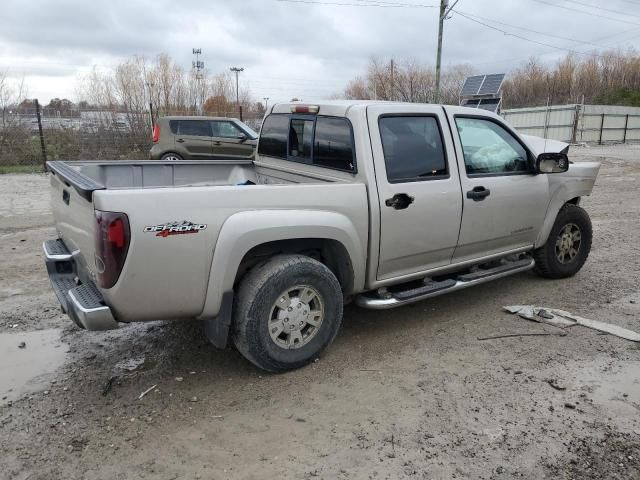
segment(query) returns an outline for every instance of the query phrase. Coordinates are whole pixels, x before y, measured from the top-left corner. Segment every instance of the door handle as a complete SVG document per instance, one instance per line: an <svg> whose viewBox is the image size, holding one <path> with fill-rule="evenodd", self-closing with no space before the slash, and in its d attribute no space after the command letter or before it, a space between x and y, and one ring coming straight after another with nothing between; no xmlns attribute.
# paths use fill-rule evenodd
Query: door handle
<svg viewBox="0 0 640 480"><path fill-rule="evenodd" d="M213 145L215 146L219 146L223 143L219 141L214 141Z"/></svg>
<svg viewBox="0 0 640 480"><path fill-rule="evenodd" d="M392 198L386 200L385 203L386 206L391 207L397 210L400 210L408 208L414 202L415 198L403 193L394 195Z"/></svg>
<svg viewBox="0 0 640 480"><path fill-rule="evenodd" d="M180 143L184 143L185 141L186 140L179 138L181 139L177 139L176 142Z"/></svg>
<svg viewBox="0 0 640 480"><path fill-rule="evenodd" d="M467 198L471 199L477 202L477 201L481 201L483 200L490 195L490 190L482 186L478 186L473 188L473 190L467 192Z"/></svg>

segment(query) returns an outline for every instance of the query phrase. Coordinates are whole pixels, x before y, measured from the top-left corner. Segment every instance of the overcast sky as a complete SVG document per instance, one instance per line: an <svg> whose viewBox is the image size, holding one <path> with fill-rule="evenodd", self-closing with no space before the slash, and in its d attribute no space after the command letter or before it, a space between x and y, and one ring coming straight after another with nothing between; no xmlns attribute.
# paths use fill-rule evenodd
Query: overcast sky
<svg viewBox="0 0 640 480"><path fill-rule="evenodd" d="M230 66L245 67L240 81L258 98L269 97L275 101L293 98L323 98L342 91L348 80L363 72L371 56L411 59L430 64L435 63L438 9L423 6L436 4L437 0L387 0L377 5L403 4L399 7L356 6L377 2L365 0L302 0L298 3L270 0L114 0L107 2L83 0L2 0L0 35L0 70L15 78L24 77L30 97L37 97L45 104L52 96L76 99L77 78L94 67L106 70L134 55L154 56L164 51L185 68L191 68L192 47L201 47L207 70L211 73L227 71ZM554 62L567 52L503 34L488 25L541 43L583 52L597 48L634 47L640 45L640 0L460 0L454 9L486 25L481 25L454 13L445 23L443 64L470 63L479 73L508 72L533 55L546 62ZM423 7L403 6L418 3Z"/></svg>

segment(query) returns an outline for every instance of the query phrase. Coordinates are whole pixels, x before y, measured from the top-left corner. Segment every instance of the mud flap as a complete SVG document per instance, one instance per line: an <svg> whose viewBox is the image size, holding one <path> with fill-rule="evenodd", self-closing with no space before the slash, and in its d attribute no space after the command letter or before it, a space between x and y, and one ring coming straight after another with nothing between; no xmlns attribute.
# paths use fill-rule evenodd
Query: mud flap
<svg viewBox="0 0 640 480"><path fill-rule="evenodd" d="M232 290L223 294L222 302L219 314L215 317L209 318L204 321L205 334L212 345L217 348L222 349L226 348L228 342L229 332L231 321L234 292Z"/></svg>

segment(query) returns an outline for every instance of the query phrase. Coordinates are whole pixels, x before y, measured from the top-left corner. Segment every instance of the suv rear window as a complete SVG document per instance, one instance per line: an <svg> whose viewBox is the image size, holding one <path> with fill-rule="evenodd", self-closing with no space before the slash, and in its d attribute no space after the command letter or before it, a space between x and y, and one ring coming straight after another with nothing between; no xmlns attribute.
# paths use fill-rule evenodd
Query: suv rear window
<svg viewBox="0 0 640 480"><path fill-rule="evenodd" d="M203 120L170 120L170 129L174 135L180 135L203 136L210 137L212 136L211 125L209 121Z"/></svg>
<svg viewBox="0 0 640 480"><path fill-rule="evenodd" d="M334 117L311 116L303 118L284 114L271 114L265 120L261 130L258 154L285 159L291 161L351 172L356 172L354 155L353 138L351 124L346 118Z"/></svg>

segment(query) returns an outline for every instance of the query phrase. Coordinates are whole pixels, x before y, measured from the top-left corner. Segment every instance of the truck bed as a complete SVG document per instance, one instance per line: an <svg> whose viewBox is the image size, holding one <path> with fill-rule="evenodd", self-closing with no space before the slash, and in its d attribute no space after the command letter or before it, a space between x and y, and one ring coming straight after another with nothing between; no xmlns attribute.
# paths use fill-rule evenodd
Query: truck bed
<svg viewBox="0 0 640 480"><path fill-rule="evenodd" d="M130 227L131 241L123 271L117 284L108 290L100 289L108 306L112 297L117 296L127 308L113 311L118 321L187 318L198 316L204 309L214 251L226 258L231 254L219 246L220 237L228 227L233 230L235 242L241 239L240 229L249 228L245 241L253 241L252 229L262 222L266 232L275 231L274 221L290 223L289 230L328 215L339 219L352 234L351 244L360 252L365 252L368 238L368 217L361 213L369 210L365 183L327 175L318 176L293 168L267 166L258 162L238 160L217 161L114 161L50 162L52 205L58 235L72 256L81 280L88 282L96 275L95 252L96 211L126 213ZM193 222L204 227L199 234L176 236L160 240L149 231L160 224ZM311 235L314 230L307 227L301 236ZM364 271L364 266L357 265L358 271ZM320 235L323 231L316 229L314 235Z"/></svg>
<svg viewBox="0 0 640 480"><path fill-rule="evenodd" d="M56 161L48 162L48 168L50 172L61 177L69 186L73 186L76 191L88 201L91 197L91 193L97 190L136 188L150 188L184 186L235 185L250 181L256 183L256 174L251 160L230 159L211 161L182 161L178 162L156 161L84 161L72 162Z"/></svg>

